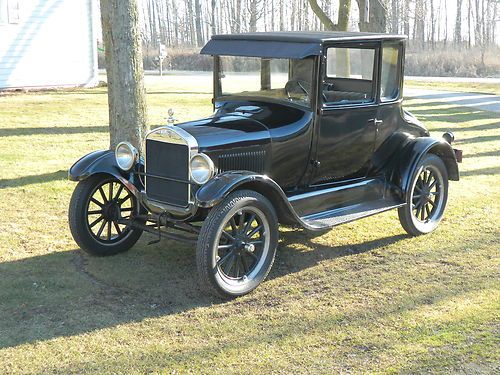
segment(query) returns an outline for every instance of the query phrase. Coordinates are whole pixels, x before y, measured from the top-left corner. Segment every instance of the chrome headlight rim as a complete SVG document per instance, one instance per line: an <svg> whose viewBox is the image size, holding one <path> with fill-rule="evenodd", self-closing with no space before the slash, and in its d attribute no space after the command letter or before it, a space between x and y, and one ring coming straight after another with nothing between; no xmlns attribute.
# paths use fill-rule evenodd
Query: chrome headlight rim
<svg viewBox="0 0 500 375"><path fill-rule="evenodd" d="M139 157L139 153L137 149L133 145L128 142L120 142L115 149L115 159L118 166L121 170L125 171L129 171L133 168L137 161ZM128 154L123 154L120 157L120 150L126 150Z"/></svg>
<svg viewBox="0 0 500 375"><path fill-rule="evenodd" d="M198 185L202 185L209 181L213 177L215 173L215 167L213 162L209 156L203 153L197 153L191 157L190 162L190 177L191 181ZM200 177L193 173L193 163L197 158L201 158L206 164L207 170L206 168L207 174L202 178L198 178Z"/></svg>

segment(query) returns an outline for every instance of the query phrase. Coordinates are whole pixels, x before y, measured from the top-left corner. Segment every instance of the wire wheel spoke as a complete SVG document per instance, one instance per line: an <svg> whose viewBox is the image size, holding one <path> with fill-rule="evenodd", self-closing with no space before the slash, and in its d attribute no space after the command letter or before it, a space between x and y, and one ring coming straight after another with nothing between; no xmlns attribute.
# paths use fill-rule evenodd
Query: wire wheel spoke
<svg viewBox="0 0 500 375"><path fill-rule="evenodd" d="M93 197L90 199L90 203L91 202L97 205L102 208L104 205L104 204L98 201L94 198Z"/></svg>
<svg viewBox="0 0 500 375"><path fill-rule="evenodd" d="M430 212L431 212L429 208L429 205L427 204L425 205L426 219L429 219L430 217Z"/></svg>
<svg viewBox="0 0 500 375"><path fill-rule="evenodd" d="M228 231L223 230L222 233L223 236L228 240L232 242L236 241L235 240L235 239L232 235L227 232Z"/></svg>
<svg viewBox="0 0 500 375"><path fill-rule="evenodd" d="M117 222L115 221L113 221L113 224L118 235L119 235L123 232L122 231Z"/></svg>
<svg viewBox="0 0 500 375"><path fill-rule="evenodd" d="M92 228L96 225L105 218L102 216L101 216L99 217L91 223L89 225L90 228Z"/></svg>
<svg viewBox="0 0 500 375"><path fill-rule="evenodd" d="M234 253L235 252L231 251L229 252L217 261L217 265L220 267L230 259L234 254Z"/></svg>
<svg viewBox="0 0 500 375"><path fill-rule="evenodd" d="M254 235L261 231L263 227L261 226L263 225L259 225L253 229L252 230L251 232L247 234L247 238L251 239Z"/></svg>
<svg viewBox="0 0 500 375"><path fill-rule="evenodd" d="M130 194L128 194L123 198L118 200L117 203L120 206L129 199L131 198Z"/></svg>
<svg viewBox="0 0 500 375"><path fill-rule="evenodd" d="M100 238L101 235L106 225L107 221L105 220L104 219L96 235L96 237Z"/></svg>
<svg viewBox="0 0 500 375"><path fill-rule="evenodd" d="M241 257L241 261L243 268L244 275L245 273L246 275L249 271L249 267L245 259L245 257L243 254Z"/></svg>
<svg viewBox="0 0 500 375"><path fill-rule="evenodd" d="M108 200L102 187L101 185L98 190L102 198L104 203L107 203L108 201Z"/></svg>
<svg viewBox="0 0 500 375"><path fill-rule="evenodd" d="M247 252L247 254L253 258L256 262L260 259L259 258L254 252Z"/></svg>
<svg viewBox="0 0 500 375"><path fill-rule="evenodd" d="M225 274L229 276L235 262L236 255L232 252L230 254L229 260L226 264L223 271Z"/></svg>
<svg viewBox="0 0 500 375"><path fill-rule="evenodd" d="M108 241L111 240L112 234L112 223L113 222L109 221L107 223L107 237Z"/></svg>
<svg viewBox="0 0 500 375"><path fill-rule="evenodd" d="M118 199L120 195L124 188L124 185L122 184L120 184L116 194L114 198L114 199Z"/></svg>
<svg viewBox="0 0 500 375"><path fill-rule="evenodd" d="M230 219L229 225L230 224L233 236L234 234L235 236L238 231L238 228L236 224L234 216Z"/></svg>
<svg viewBox="0 0 500 375"><path fill-rule="evenodd" d="M247 234L251 226L255 219L255 214L250 214L250 216L247 222L245 224L242 233Z"/></svg>

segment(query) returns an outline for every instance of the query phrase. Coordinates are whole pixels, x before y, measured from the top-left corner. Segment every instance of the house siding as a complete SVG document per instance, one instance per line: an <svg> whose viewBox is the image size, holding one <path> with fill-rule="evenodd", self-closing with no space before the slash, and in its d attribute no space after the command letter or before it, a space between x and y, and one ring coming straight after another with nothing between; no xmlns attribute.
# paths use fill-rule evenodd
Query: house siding
<svg viewBox="0 0 500 375"><path fill-rule="evenodd" d="M0 23L0 89L39 87L77 86L91 86L97 84L97 45L95 21L95 0L21 0L19 4L19 23Z"/></svg>

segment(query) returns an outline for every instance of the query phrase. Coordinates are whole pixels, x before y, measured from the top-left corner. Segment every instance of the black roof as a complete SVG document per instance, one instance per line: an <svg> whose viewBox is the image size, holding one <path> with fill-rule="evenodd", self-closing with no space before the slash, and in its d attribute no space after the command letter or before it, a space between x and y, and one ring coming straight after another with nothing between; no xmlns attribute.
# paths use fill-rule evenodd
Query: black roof
<svg viewBox="0 0 500 375"><path fill-rule="evenodd" d="M267 32L215 35L201 50L201 54L257 57L268 58L284 58L301 59L309 56L320 55L323 42L350 41L357 42L371 40L404 40L407 36L401 35L359 32L310 32L296 32Z"/></svg>
<svg viewBox="0 0 500 375"><path fill-rule="evenodd" d="M223 34L211 36L213 40L244 40L267 41L274 41L298 43L322 43L328 41L350 41L373 40L402 40L407 39L406 35L380 33L360 32L319 31L286 31L276 32L271 32L240 33L232 34Z"/></svg>

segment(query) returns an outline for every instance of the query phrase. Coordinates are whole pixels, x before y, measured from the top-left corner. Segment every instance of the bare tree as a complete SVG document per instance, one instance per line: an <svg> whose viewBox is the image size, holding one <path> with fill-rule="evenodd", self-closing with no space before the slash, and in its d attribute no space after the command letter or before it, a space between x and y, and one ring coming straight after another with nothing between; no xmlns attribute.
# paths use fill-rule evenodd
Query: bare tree
<svg viewBox="0 0 500 375"><path fill-rule="evenodd" d="M454 41L457 45L461 44L462 38L462 27L461 29L462 23L462 0L457 0L457 11L455 24L454 37Z"/></svg>
<svg viewBox="0 0 500 375"><path fill-rule="evenodd" d="M105 47L106 68L107 72L110 137L110 147L114 148L120 141L128 141L140 150L147 127L146 120L146 112L145 91L143 81L143 65L140 41L140 31L137 4L136 0L101 0L100 3L103 39Z"/></svg>
<svg viewBox="0 0 500 375"><path fill-rule="evenodd" d="M308 0L311 8L316 15L324 26L326 30L336 31L346 31L347 29L349 19L351 4L351 0L340 0L339 5L339 11L338 22L336 25L319 5L317 0Z"/></svg>
<svg viewBox="0 0 500 375"><path fill-rule="evenodd" d="M359 20L359 27L360 31L373 32L386 32L387 14L387 9L385 5L382 0L370 0L368 8L369 8L369 16L367 22L365 19L366 0L357 0L360 15Z"/></svg>

